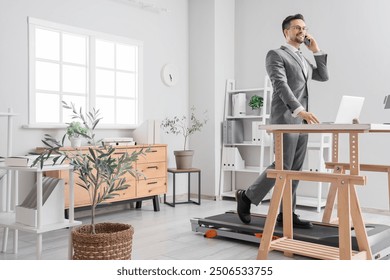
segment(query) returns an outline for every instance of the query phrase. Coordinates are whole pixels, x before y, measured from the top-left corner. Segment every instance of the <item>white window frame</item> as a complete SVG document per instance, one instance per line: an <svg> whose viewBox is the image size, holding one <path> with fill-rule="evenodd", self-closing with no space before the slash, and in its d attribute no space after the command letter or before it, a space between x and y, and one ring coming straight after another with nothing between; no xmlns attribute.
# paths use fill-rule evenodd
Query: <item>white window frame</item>
<svg viewBox="0 0 390 280"><path fill-rule="evenodd" d="M66 127L66 123L43 123L35 121L36 110L35 65L36 61L35 52L35 27L62 32L68 32L73 34L86 36L88 39L88 52L87 74L89 78L87 88L88 88L87 97L87 109L90 110L94 107L96 94L94 90L95 78L95 58L94 47L96 39L101 40L110 41L117 44L123 44L137 46L138 52L138 62L137 81L138 89L136 99L136 107L137 112L135 124L99 124L98 128L103 129L132 129L137 127L143 122L143 64L143 42L141 41L128 38L94 31L57 23L29 17L28 19L29 37L29 122L27 127L34 128L61 128ZM61 104L59 109L62 110ZM100 117L104 118L104 114Z"/></svg>

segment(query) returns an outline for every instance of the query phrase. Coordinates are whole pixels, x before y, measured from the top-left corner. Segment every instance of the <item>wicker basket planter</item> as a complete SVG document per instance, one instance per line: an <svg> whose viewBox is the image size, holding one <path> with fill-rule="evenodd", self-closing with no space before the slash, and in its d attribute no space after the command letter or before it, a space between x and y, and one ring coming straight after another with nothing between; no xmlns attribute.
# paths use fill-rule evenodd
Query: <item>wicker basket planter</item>
<svg viewBox="0 0 390 280"><path fill-rule="evenodd" d="M134 231L133 227L131 225L118 223L100 223L95 225L96 234L91 234L91 225L85 225L77 228L72 231L73 255L73 259L82 260L127 260L131 259L132 245L132 239Z"/></svg>

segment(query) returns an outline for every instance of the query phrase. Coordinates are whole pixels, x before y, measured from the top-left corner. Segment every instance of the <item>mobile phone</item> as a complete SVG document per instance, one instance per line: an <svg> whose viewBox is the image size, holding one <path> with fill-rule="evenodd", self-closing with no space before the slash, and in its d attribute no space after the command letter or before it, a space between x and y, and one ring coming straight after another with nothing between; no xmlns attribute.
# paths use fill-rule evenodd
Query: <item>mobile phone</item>
<svg viewBox="0 0 390 280"><path fill-rule="evenodd" d="M306 46L310 46L310 42L311 43L309 38L308 38L306 35L304 39L304 43Z"/></svg>

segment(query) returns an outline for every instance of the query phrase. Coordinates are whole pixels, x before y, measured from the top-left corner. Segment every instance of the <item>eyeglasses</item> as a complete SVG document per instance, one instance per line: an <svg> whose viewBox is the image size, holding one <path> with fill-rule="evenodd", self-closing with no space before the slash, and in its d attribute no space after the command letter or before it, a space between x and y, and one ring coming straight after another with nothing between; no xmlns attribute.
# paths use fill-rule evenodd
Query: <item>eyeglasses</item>
<svg viewBox="0 0 390 280"><path fill-rule="evenodd" d="M305 26L303 27L296 25L292 26L288 29L293 29L298 31L302 31L300 30L304 31L308 31L308 27Z"/></svg>

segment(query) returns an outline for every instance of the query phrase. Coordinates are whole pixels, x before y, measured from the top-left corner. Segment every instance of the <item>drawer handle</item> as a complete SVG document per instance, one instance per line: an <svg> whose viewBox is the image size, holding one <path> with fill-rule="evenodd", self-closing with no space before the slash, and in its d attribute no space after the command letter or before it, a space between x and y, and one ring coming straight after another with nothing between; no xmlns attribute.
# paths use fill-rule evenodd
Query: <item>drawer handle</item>
<svg viewBox="0 0 390 280"><path fill-rule="evenodd" d="M148 152L157 152L157 150L151 150Z"/></svg>
<svg viewBox="0 0 390 280"><path fill-rule="evenodd" d="M156 180L155 182L148 182L147 185L157 184Z"/></svg>
<svg viewBox="0 0 390 280"><path fill-rule="evenodd" d="M158 169L158 166L148 166L147 169Z"/></svg>

